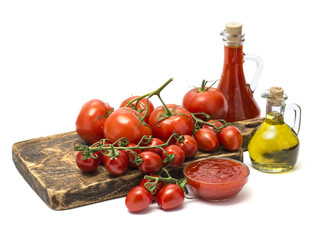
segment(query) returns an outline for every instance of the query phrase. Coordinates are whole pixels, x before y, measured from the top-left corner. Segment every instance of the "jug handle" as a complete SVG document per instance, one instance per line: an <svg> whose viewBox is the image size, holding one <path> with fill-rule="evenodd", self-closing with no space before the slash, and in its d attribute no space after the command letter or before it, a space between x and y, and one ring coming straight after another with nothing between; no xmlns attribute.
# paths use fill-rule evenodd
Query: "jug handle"
<svg viewBox="0 0 320 240"><path fill-rule="evenodd" d="M252 80L250 84L249 85L252 92L254 92L256 88L262 72L263 66L263 62L261 58L259 56L250 54L244 54L244 61L251 61L255 62L257 66Z"/></svg>
<svg viewBox="0 0 320 240"><path fill-rule="evenodd" d="M294 123L293 127L290 128L296 133L297 136L300 130L301 118L301 109L299 105L297 104L291 103L293 104L290 104L286 105L285 110L285 111L289 110L293 110L294 112Z"/></svg>

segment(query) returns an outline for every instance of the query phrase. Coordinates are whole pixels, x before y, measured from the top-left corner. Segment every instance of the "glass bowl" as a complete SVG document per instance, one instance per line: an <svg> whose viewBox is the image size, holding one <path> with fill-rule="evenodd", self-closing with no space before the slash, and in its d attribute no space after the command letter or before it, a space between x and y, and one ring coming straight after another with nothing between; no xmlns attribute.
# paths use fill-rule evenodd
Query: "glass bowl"
<svg viewBox="0 0 320 240"><path fill-rule="evenodd" d="M207 159L197 160L189 163L184 167L183 172L185 178L187 178L187 182L190 187L197 196L206 200L224 200L232 197L239 193L245 184L247 183L250 172L249 168L243 163L235 160L229 159L218 159L211 158Z"/></svg>

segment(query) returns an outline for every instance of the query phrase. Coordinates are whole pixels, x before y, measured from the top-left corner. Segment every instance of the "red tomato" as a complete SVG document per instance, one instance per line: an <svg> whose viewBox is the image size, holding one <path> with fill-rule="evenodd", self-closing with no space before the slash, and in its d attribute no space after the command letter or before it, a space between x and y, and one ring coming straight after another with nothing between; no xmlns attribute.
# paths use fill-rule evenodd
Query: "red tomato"
<svg viewBox="0 0 320 240"><path fill-rule="evenodd" d="M198 144L199 149L202 151L207 152L211 152L216 150L219 146L219 139L215 133L210 129L206 128L201 128L200 131L199 129L195 135L195 138Z"/></svg>
<svg viewBox="0 0 320 240"><path fill-rule="evenodd" d="M138 103L137 105L135 100L129 107L133 109L138 111L141 115L141 116L145 116L144 115L146 111L148 105L148 112L146 118L143 120L146 122L148 122L149 116L154 109L154 106L150 100L147 100L147 98L142 98ZM140 96L134 96L128 98L121 103L120 107L126 107L127 103L132 100Z"/></svg>
<svg viewBox="0 0 320 240"><path fill-rule="evenodd" d="M152 196L150 192L148 190L141 186L137 186L133 188L128 192L128 193L125 200L126 207L127 207L129 211L133 212L137 212L141 211L145 209L149 206L152 201Z"/></svg>
<svg viewBox="0 0 320 240"><path fill-rule="evenodd" d="M128 166L133 169L137 169L138 167L134 162L135 158L134 154L128 150L124 150L126 153L128 157L128 161L129 165ZM131 150L134 151L137 155L141 153L143 151L140 149L134 149L136 150ZM138 146L134 143L130 143L126 146L129 147L133 147Z"/></svg>
<svg viewBox="0 0 320 240"><path fill-rule="evenodd" d="M113 112L109 116L104 123L103 131L104 133L104 137L108 139L113 142L117 140L122 137L126 137L130 142L137 144L144 135L152 135L151 128L144 123L139 124L139 120L138 116L140 116L138 112L130 108L124 107L125 108L120 108Z"/></svg>
<svg viewBox="0 0 320 240"><path fill-rule="evenodd" d="M185 160L185 152L179 147L175 145L170 145L164 148L164 149L167 154L174 154L175 158L172 161L170 167L177 167L181 165ZM166 157L166 156L162 151L162 159L165 159ZM169 163L170 162L166 162L165 165L168 165Z"/></svg>
<svg viewBox="0 0 320 240"><path fill-rule="evenodd" d="M155 191L156 192L152 193L152 200L155 200L159 192L164 185L165 185L164 182L160 181L158 181L156 185ZM140 186L141 186L145 187L145 183L148 187L149 186L155 181L153 180L143 179L140 184ZM154 177L158 177L158 175L150 175Z"/></svg>
<svg viewBox="0 0 320 240"><path fill-rule="evenodd" d="M145 151L146 152L142 152L140 155L143 161L140 165L138 165L139 170L147 174L158 172L162 167L163 165L162 158L157 154L155 152Z"/></svg>
<svg viewBox="0 0 320 240"><path fill-rule="evenodd" d="M234 151L239 149L242 145L243 141L243 138L239 129L234 126L228 126L224 128L223 129L220 133L220 141L224 148L230 151Z"/></svg>
<svg viewBox="0 0 320 240"><path fill-rule="evenodd" d="M163 106L157 107L150 115L148 124L152 129L152 133L154 137L159 138L163 141L166 142L169 138L174 132L184 135L192 135L194 128L194 122L192 117L189 111L183 107L173 104L168 104L167 107L171 112L173 109L173 113L178 115L173 115L161 120L161 116L165 113Z"/></svg>
<svg viewBox="0 0 320 240"><path fill-rule="evenodd" d="M218 89L211 87L206 87L198 87L193 89L186 93L183 99L182 105L192 113L200 113L202 112L207 114L213 118L217 119L221 118L222 120L226 115L228 108L226 99L222 93Z"/></svg>
<svg viewBox="0 0 320 240"><path fill-rule="evenodd" d="M126 151L119 150L120 155L117 156L113 158L108 156L104 156L103 159L104 164L106 168L111 175L115 175L115 176L123 174L127 169L128 165L128 157L125 152Z"/></svg>
<svg viewBox="0 0 320 240"><path fill-rule="evenodd" d="M98 141L104 137L103 130L103 125L106 119L106 115L114 109L102 101L97 99L93 99L84 104L81 109L77 118L76 123L76 130L79 136L88 143L92 144Z"/></svg>
<svg viewBox="0 0 320 240"><path fill-rule="evenodd" d="M198 144L197 142L192 136L188 135L183 135L184 137L183 142L177 141L176 144L179 147L185 152L185 157L187 158L191 158L195 156L198 151Z"/></svg>
<svg viewBox="0 0 320 240"><path fill-rule="evenodd" d="M96 171L99 165L100 161L100 160L98 157L97 159L91 158L87 158L86 160L82 160L82 152L79 151L76 155L76 163L79 169L83 171L84 172L92 172Z"/></svg>
<svg viewBox="0 0 320 240"><path fill-rule="evenodd" d="M143 146L146 147L153 147L158 146L164 144L164 143L161 139L157 138L152 138L149 144ZM143 151L151 151L156 153L160 156L162 156L162 151L163 153L162 149L158 148L150 148L152 149L147 149Z"/></svg>
<svg viewBox="0 0 320 240"><path fill-rule="evenodd" d="M170 183L170 184L165 185L160 191L157 197L157 202L160 208L167 210L173 209L179 207L184 201L184 193L183 191L178 185Z"/></svg>
<svg viewBox="0 0 320 240"><path fill-rule="evenodd" d="M222 128L224 125L224 123L213 119L209 120L207 122L212 124L217 128ZM220 133L221 132L216 131L215 128L209 125L203 125L202 129L203 128L208 128L215 132L217 135L218 137Z"/></svg>

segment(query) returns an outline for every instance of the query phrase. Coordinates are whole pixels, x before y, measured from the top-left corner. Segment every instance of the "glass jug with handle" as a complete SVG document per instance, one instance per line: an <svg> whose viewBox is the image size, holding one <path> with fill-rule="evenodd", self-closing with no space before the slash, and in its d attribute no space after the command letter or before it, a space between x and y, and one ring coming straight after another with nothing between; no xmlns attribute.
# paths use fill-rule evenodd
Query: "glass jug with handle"
<svg viewBox="0 0 320 240"><path fill-rule="evenodd" d="M301 114L301 108L296 104L285 104L287 97L284 93L283 89L279 87L273 87L262 93L262 97L267 99L266 114L265 121L253 132L248 144L248 150L253 167L263 172L272 173L278 173L287 171L293 168L297 161L299 150L299 140L297 136L300 130ZM294 124L292 128L284 122L284 115L287 110L294 110Z"/></svg>
<svg viewBox="0 0 320 240"><path fill-rule="evenodd" d="M243 53L244 34L242 32L242 24L235 22L226 23L225 30L220 34L223 36L224 46L224 62L223 69L219 83L217 87L224 95L228 103L228 111L225 118L226 122L231 122L260 117L260 109L253 96L253 94L257 86L263 67L263 63L260 57L253 55L248 55ZM243 69L243 63L246 61L253 61L256 63L257 67L252 80L250 84L247 84Z"/></svg>

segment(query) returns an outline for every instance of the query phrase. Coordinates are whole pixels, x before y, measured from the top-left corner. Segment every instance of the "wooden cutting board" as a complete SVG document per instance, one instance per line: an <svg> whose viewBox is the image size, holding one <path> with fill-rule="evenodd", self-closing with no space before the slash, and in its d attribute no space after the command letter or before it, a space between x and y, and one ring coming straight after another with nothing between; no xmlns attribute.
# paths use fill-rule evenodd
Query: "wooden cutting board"
<svg viewBox="0 0 320 240"><path fill-rule="evenodd" d="M82 144L86 144L79 137L75 131L50 136L37 138L15 143L12 148L13 160L17 169L27 182L38 195L51 209L58 210L68 209L119 197L125 196L130 189L139 184L142 179L144 174L138 170L128 170L124 175L118 176L113 176L108 173L104 166L100 165L95 173L84 173L79 170L75 162L76 153L73 149L75 145ZM237 126L241 132L244 140L242 149L234 152L228 152L221 147L216 151L212 153L204 153L199 151L193 159L189 159L180 167L171 169L170 172L174 177L182 177L182 170L186 162L209 157L226 158L232 158L243 162L243 151L247 150L248 143L251 132L262 123L263 119L252 119L234 123L233 125Z"/></svg>

